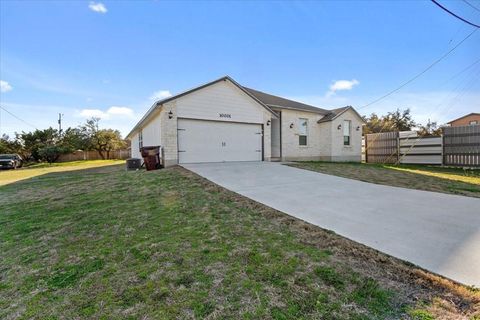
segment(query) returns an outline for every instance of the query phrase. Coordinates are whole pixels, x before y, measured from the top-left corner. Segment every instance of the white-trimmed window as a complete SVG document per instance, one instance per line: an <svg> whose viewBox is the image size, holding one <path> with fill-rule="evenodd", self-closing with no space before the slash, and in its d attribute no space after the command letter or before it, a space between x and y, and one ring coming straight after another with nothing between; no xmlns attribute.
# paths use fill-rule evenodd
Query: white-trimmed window
<svg viewBox="0 0 480 320"><path fill-rule="evenodd" d="M349 146L351 142L350 140L351 130L351 121L349 120L344 120L343 123L343 134L344 140L343 138L343 143L345 146Z"/></svg>
<svg viewBox="0 0 480 320"><path fill-rule="evenodd" d="M299 135L299 145L301 146L305 146L307 145L308 127L308 119L302 118L300 118L299 121L299 127L298 131Z"/></svg>
<svg viewBox="0 0 480 320"><path fill-rule="evenodd" d="M138 138L139 150L143 147L143 132L141 129L138 134Z"/></svg>
<svg viewBox="0 0 480 320"><path fill-rule="evenodd" d="M469 122L469 125L477 125L478 123L478 121L477 120L473 120Z"/></svg>

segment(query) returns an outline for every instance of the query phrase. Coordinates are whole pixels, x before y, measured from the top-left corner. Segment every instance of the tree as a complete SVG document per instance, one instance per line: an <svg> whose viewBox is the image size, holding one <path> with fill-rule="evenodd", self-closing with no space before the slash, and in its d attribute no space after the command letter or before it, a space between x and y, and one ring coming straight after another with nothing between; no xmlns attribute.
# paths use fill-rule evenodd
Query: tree
<svg viewBox="0 0 480 320"><path fill-rule="evenodd" d="M401 111L397 107L397 110L393 112L389 112L386 117L386 121L391 124L391 127L396 131L409 131L417 125L413 119L409 108L403 111Z"/></svg>
<svg viewBox="0 0 480 320"><path fill-rule="evenodd" d="M363 117L366 123L364 133L374 133L392 131L409 131L417 125L413 120L409 109L408 109L402 111L399 109L395 110L397 111L389 112L385 116L379 117L374 113L371 114L370 117Z"/></svg>
<svg viewBox="0 0 480 320"><path fill-rule="evenodd" d="M110 152L116 150L121 149L126 147L126 143L122 138L120 133L118 130L110 129L99 129L99 118L90 118L84 125L79 128L83 135L87 145L88 149L95 150L98 152L102 159L108 159L110 156Z"/></svg>
<svg viewBox="0 0 480 320"><path fill-rule="evenodd" d="M13 140L7 135L5 133L0 139L0 154L10 154L14 153L22 155L22 146L17 139Z"/></svg>
<svg viewBox="0 0 480 320"><path fill-rule="evenodd" d="M439 136L442 134L442 130L441 126L439 126L438 127L437 122L431 122L429 118L428 121L426 125L421 125L419 126L419 130L417 130L418 135L421 136Z"/></svg>
<svg viewBox="0 0 480 320"><path fill-rule="evenodd" d="M28 159L30 157L37 161L48 161L49 163L54 162L59 158L61 154L65 154L74 151L74 146L64 141L63 137L59 132L59 131L50 127L50 128L42 130L37 129L32 132L17 134L17 140L23 147L24 153L25 151L24 157Z"/></svg>

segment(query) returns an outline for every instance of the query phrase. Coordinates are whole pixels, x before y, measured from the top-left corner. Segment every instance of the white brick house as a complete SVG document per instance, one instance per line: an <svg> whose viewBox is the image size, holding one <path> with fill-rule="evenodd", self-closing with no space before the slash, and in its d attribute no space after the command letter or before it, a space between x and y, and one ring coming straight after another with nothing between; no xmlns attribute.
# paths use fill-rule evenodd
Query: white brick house
<svg viewBox="0 0 480 320"><path fill-rule="evenodd" d="M360 161L363 119L352 107L327 110L268 94L241 86L230 77L226 76L219 79L171 97L156 102L126 137L131 141L132 157L140 158L140 147L161 145L164 149L165 161L167 166L183 163L237 161L308 160L343 161Z"/></svg>

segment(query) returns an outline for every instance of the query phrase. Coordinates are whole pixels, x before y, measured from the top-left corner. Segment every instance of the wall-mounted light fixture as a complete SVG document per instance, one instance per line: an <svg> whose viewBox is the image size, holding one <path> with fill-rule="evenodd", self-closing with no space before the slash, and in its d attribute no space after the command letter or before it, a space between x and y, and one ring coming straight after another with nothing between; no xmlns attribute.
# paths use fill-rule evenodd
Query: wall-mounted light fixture
<svg viewBox="0 0 480 320"><path fill-rule="evenodd" d="M294 123L292 122L289 127L292 129L294 127Z"/></svg>
<svg viewBox="0 0 480 320"><path fill-rule="evenodd" d="M337 127L338 130L340 130L342 126L340 123Z"/></svg>
<svg viewBox="0 0 480 320"><path fill-rule="evenodd" d="M169 119L172 119L173 117L173 112L171 111L169 111L168 116Z"/></svg>
<svg viewBox="0 0 480 320"><path fill-rule="evenodd" d="M360 126L357 126L356 129L356 131L359 131L360 130Z"/></svg>
<svg viewBox="0 0 480 320"><path fill-rule="evenodd" d="M270 126L271 122L269 119L266 124L268 126Z"/></svg>

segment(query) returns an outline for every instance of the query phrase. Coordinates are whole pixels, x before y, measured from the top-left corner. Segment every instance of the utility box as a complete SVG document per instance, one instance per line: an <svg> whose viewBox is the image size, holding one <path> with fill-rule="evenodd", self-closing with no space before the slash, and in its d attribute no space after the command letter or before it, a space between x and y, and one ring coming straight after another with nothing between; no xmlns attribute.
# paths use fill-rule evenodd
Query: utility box
<svg viewBox="0 0 480 320"><path fill-rule="evenodd" d="M126 169L129 170L138 170L141 166L141 159L137 158L130 158L126 160Z"/></svg>

